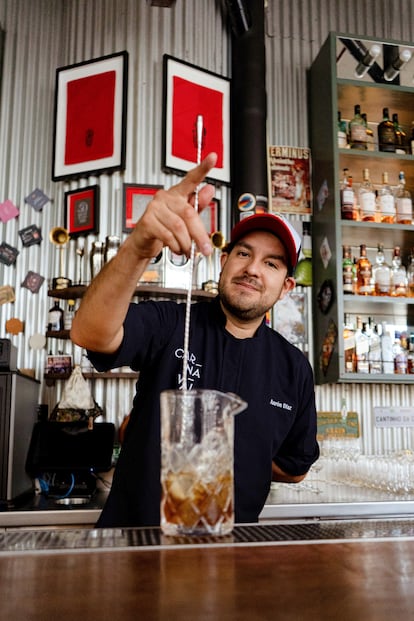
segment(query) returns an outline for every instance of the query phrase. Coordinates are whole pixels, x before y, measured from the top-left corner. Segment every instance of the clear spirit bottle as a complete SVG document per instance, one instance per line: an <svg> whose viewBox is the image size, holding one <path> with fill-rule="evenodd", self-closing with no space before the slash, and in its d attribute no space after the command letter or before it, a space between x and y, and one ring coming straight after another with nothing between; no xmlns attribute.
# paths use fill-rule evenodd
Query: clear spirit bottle
<svg viewBox="0 0 414 621"><path fill-rule="evenodd" d="M380 221L386 223L395 223L396 219L396 213L395 200L394 195L389 185L388 176L388 172L382 172L382 184L378 190L377 201Z"/></svg>
<svg viewBox="0 0 414 621"><path fill-rule="evenodd" d="M400 247L395 245L394 249L391 268L391 295L398 297L403 297L407 296L407 274L405 266L402 264Z"/></svg>
<svg viewBox="0 0 414 621"><path fill-rule="evenodd" d="M376 150L375 149L375 142L374 133L372 129L369 126L366 113L361 114L361 115L364 121L366 128L366 130L367 150L372 151Z"/></svg>
<svg viewBox="0 0 414 621"><path fill-rule="evenodd" d="M410 192L406 188L406 183L404 171L400 171L399 176L399 184L398 184L395 196L396 198L396 222L399 224L412 224L412 200Z"/></svg>
<svg viewBox="0 0 414 621"><path fill-rule="evenodd" d="M391 270L385 259L384 251L382 244L378 244L378 248L376 256L376 261L373 267L373 273L374 287L375 295L382 296L386 296L390 295L391 283Z"/></svg>
<svg viewBox="0 0 414 621"><path fill-rule="evenodd" d="M408 297L414 297L414 247L413 249L412 247L411 252L409 259L409 263L407 269L407 293Z"/></svg>
<svg viewBox="0 0 414 621"><path fill-rule="evenodd" d="M370 179L369 169L366 167L363 171L363 180L359 188L358 196L359 200L360 217L362 221L367 221L376 222L376 200L375 191Z"/></svg>
<svg viewBox="0 0 414 621"><path fill-rule="evenodd" d="M338 148L347 148L348 144L347 135L347 128L346 121L341 118L341 113L338 109L337 116L338 114L337 121L338 143Z"/></svg>

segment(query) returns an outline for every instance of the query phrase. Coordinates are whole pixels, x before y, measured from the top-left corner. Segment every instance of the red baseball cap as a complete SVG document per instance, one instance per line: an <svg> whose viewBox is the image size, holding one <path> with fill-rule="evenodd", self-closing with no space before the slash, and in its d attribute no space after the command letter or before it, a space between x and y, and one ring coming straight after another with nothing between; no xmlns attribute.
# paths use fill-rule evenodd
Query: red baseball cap
<svg viewBox="0 0 414 621"><path fill-rule="evenodd" d="M277 236L284 245L287 251L290 267L293 268L296 266L301 247L301 237L289 221L283 215L272 213L259 213L241 219L233 228L230 235L230 242L234 243L251 231L262 230L272 233Z"/></svg>

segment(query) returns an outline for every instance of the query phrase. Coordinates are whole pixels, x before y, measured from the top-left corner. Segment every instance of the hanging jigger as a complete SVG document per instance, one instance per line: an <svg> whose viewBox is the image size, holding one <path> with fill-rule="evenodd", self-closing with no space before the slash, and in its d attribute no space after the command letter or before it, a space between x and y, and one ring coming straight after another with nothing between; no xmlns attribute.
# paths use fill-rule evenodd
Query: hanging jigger
<svg viewBox="0 0 414 621"><path fill-rule="evenodd" d="M218 293L218 280L215 280L215 277L218 273L219 270L217 262L218 252L222 250L226 244L225 238L221 231L214 231L210 236L211 241L214 249L212 254L209 255L208 260L208 280L202 284L202 287L205 291L216 294Z"/></svg>
<svg viewBox="0 0 414 621"><path fill-rule="evenodd" d="M58 247L60 254L60 275L52 279L52 289L64 289L72 285L72 281L68 278L63 275L64 269L64 250L66 245L69 240L69 234L67 230L63 227L55 227L51 229L49 234L49 238L52 243Z"/></svg>

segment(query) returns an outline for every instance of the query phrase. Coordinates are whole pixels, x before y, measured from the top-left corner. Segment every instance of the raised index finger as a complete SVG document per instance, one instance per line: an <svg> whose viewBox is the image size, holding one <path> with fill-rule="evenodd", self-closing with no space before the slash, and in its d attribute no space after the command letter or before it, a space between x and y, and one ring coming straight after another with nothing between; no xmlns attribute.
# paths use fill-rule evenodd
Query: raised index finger
<svg viewBox="0 0 414 621"><path fill-rule="evenodd" d="M183 196L187 197L195 191L197 187L214 167L217 161L217 154L213 152L207 155L201 162L201 163L189 171L181 181L170 189L177 192Z"/></svg>

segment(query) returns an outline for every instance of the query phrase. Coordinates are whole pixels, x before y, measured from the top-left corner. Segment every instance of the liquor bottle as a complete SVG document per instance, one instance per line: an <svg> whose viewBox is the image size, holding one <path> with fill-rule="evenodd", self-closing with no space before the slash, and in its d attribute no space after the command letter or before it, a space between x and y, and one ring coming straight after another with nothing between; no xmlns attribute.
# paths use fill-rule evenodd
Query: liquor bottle
<svg viewBox="0 0 414 621"><path fill-rule="evenodd" d="M390 329L384 322L382 325L381 347L382 361L382 370L384 374L394 374L394 369L393 338L393 334L391 334Z"/></svg>
<svg viewBox="0 0 414 621"><path fill-rule="evenodd" d="M64 314L64 329L66 330L70 330L72 326L73 319L75 314L75 300L70 299L69 301L68 299L68 304L66 312Z"/></svg>
<svg viewBox="0 0 414 621"><path fill-rule="evenodd" d="M59 299L55 298L53 306L49 309L48 314L48 325L47 330L50 332L58 332L64 330L64 313L63 309L59 306Z"/></svg>
<svg viewBox="0 0 414 621"><path fill-rule="evenodd" d="M379 213L380 221L386 223L395 223L396 219L396 215L395 198L388 181L388 173L383 171L382 176L382 184L378 190L377 201L378 209Z"/></svg>
<svg viewBox="0 0 414 621"><path fill-rule="evenodd" d="M359 200L360 217L362 221L368 221L375 222L376 218L376 198L374 188L370 179L369 169L365 168L363 171L363 180L359 188L358 196Z"/></svg>
<svg viewBox="0 0 414 621"><path fill-rule="evenodd" d="M414 333L411 333L409 337L409 346L407 360L407 373L410 374L414 374Z"/></svg>
<svg viewBox="0 0 414 621"><path fill-rule="evenodd" d="M347 312L344 318L344 328L343 332L344 348L344 368L346 373L351 373L356 371L355 331L354 327L351 321L350 316Z"/></svg>
<svg viewBox="0 0 414 621"><path fill-rule="evenodd" d="M352 176L348 175L348 169L344 167L343 172L343 177L341 183L340 195L341 207L341 215L342 219L347 220L358 220L358 211L356 205L355 197L355 193L352 186L353 183Z"/></svg>
<svg viewBox="0 0 414 621"><path fill-rule="evenodd" d="M402 127L401 127L399 123L398 114L394 113L392 116L392 121L394 125L395 133L395 152L399 154L406 154L407 150L407 139L406 134Z"/></svg>
<svg viewBox="0 0 414 621"><path fill-rule="evenodd" d="M376 260L375 264L372 269L373 273L374 287L375 295L382 296L386 296L390 295L391 283L391 270L389 266L386 262L382 244L378 244L378 248L376 256Z"/></svg>
<svg viewBox="0 0 414 621"><path fill-rule="evenodd" d="M366 127L363 119L360 112L360 105L354 105L354 116L351 120L349 124L349 130L350 148L352 149L367 150L367 142Z"/></svg>
<svg viewBox="0 0 414 621"><path fill-rule="evenodd" d="M371 295L373 292L372 265L367 256L366 248L366 244L360 244L360 256L357 262L357 293L360 295Z"/></svg>
<svg viewBox="0 0 414 621"><path fill-rule="evenodd" d="M413 120L411 125L410 144L410 151L413 156L414 154L414 122Z"/></svg>
<svg viewBox="0 0 414 621"><path fill-rule="evenodd" d="M393 346L394 368L394 374L407 374L408 366L407 353L401 343L401 333L396 332Z"/></svg>
<svg viewBox="0 0 414 621"><path fill-rule="evenodd" d="M338 144L338 148L345 148L348 146L347 135L347 130L346 121L344 121L341 117L341 113L338 109L337 116L337 126Z"/></svg>
<svg viewBox="0 0 414 621"><path fill-rule="evenodd" d="M405 175L403 171L400 171L399 176L399 183L397 187L395 196L396 198L396 222L399 224L412 224L412 200L410 192L406 188Z"/></svg>
<svg viewBox="0 0 414 621"><path fill-rule="evenodd" d="M299 261L295 269L295 280L298 285L307 286L312 286L312 250L311 227L311 221L302 221L302 252L303 256Z"/></svg>
<svg viewBox="0 0 414 621"><path fill-rule="evenodd" d="M361 115L364 121L366 128L366 130L367 150L372 151L376 150L375 149L375 143L374 134L373 130L369 127L367 119L367 115L366 113L362 113Z"/></svg>
<svg viewBox="0 0 414 621"><path fill-rule="evenodd" d="M362 322L361 318L357 316L357 327L355 335L356 371L358 373L369 373L369 362L368 358L369 352L369 337L367 333L367 324Z"/></svg>
<svg viewBox="0 0 414 621"><path fill-rule="evenodd" d="M391 269L391 295L398 297L403 297L407 295L407 275L405 266L402 264L400 248L399 246L395 246L394 248Z"/></svg>
<svg viewBox="0 0 414 621"><path fill-rule="evenodd" d="M378 147L380 151L389 152L395 152L395 144L396 140L394 124L389 118L389 113L388 108L383 108L383 120L379 123L378 128Z"/></svg>
<svg viewBox="0 0 414 621"><path fill-rule="evenodd" d="M377 324L371 326L371 330L369 342L369 351L368 355L369 367L369 373L382 373L382 361L381 342L382 326Z"/></svg>
<svg viewBox="0 0 414 621"><path fill-rule="evenodd" d="M407 268L407 293L408 297L414 297L414 247L413 249L412 247L411 252L409 259L409 264Z"/></svg>
<svg viewBox="0 0 414 621"><path fill-rule="evenodd" d="M353 263L351 251L351 246L343 246L343 260L342 264L343 270L343 290L344 294L354 294L353 285Z"/></svg>

